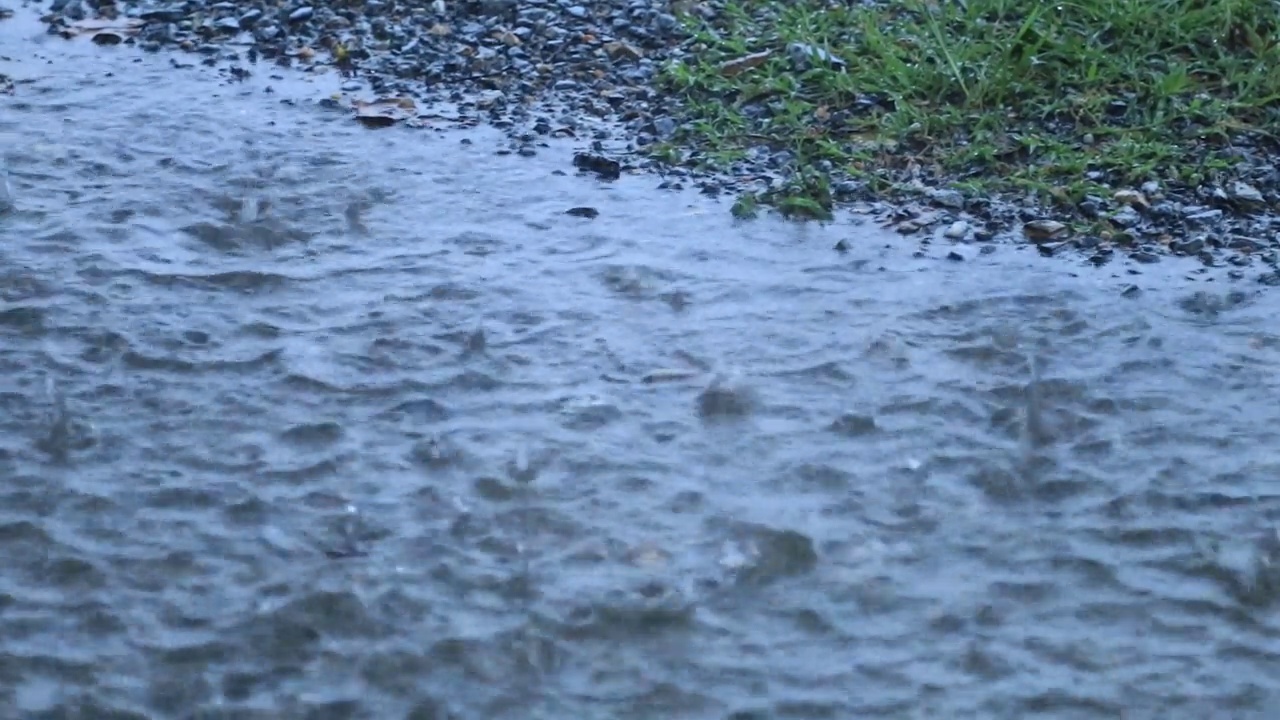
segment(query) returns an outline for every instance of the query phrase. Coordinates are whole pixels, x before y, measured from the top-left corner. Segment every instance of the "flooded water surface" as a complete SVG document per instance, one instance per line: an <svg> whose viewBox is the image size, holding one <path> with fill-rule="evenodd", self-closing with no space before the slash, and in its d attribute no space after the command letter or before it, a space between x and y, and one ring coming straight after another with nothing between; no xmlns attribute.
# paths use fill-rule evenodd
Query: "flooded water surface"
<svg viewBox="0 0 1280 720"><path fill-rule="evenodd" d="M1172 260L1134 275L1014 248L927 248L849 217L826 227L732 220L723 201L655 189L654 177L604 183L568 172L571 147L552 147L533 158L497 155L486 131L370 130L314 102L331 88L259 69L246 83L224 84L210 67L172 68L172 58L45 37L21 15L0 29L16 93L0 97L0 135L13 198L0 223L0 717L11 718L601 718L1262 718L1280 699L1280 539L1276 534L1280 461L1280 305L1256 286L1187 280ZM564 213L578 205L600 210L594 220Z"/></svg>

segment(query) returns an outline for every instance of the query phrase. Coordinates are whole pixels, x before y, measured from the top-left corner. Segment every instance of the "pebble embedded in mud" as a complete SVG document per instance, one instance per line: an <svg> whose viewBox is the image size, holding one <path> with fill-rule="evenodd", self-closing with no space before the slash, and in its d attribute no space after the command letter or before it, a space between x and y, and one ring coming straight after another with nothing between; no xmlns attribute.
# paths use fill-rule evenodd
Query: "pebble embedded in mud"
<svg viewBox="0 0 1280 720"><path fill-rule="evenodd" d="M696 402L698 414L707 419L718 417L739 417L749 415L755 407L756 397L753 389L739 381L716 378L698 396Z"/></svg>
<svg viewBox="0 0 1280 720"><path fill-rule="evenodd" d="M1069 231L1068 226L1061 222L1050 219L1041 219L1028 222L1023 226L1023 233L1033 242L1044 242L1059 239Z"/></svg>
<svg viewBox="0 0 1280 720"><path fill-rule="evenodd" d="M584 206L570 208L564 212L566 214L572 216L588 219L593 219L599 216L599 212L596 208Z"/></svg>
<svg viewBox="0 0 1280 720"><path fill-rule="evenodd" d="M849 437L859 437L876 432L878 428L875 417L848 412L843 414L831 423L827 428L833 432Z"/></svg>

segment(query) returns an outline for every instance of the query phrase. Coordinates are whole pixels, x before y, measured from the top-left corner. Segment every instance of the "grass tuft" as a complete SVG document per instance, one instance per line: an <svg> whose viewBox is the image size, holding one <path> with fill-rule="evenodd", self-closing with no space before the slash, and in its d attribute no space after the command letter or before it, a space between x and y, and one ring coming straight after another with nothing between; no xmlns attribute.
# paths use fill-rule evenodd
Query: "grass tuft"
<svg viewBox="0 0 1280 720"><path fill-rule="evenodd" d="M693 35L690 55L663 68L663 88L678 99L683 121L671 143L654 151L670 159L675 147L693 148L681 161L707 169L730 172L739 160L786 153L783 185L757 199L792 214L822 217L831 210L833 177L855 178L877 194L904 190L910 184L944 184L976 194L1019 194L1071 208L1086 196L1154 181L1173 187L1194 187L1229 174L1234 163L1228 148L1241 143L1268 151L1280 148L1280 3L1262 0L888 0L872 5L846 0L729 0L711 21L692 11L683 17Z"/></svg>

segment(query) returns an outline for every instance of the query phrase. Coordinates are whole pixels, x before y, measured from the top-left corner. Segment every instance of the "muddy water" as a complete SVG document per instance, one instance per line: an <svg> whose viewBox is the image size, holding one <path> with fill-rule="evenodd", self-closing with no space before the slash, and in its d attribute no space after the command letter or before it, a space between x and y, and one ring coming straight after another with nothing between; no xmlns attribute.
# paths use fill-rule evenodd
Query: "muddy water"
<svg viewBox="0 0 1280 720"><path fill-rule="evenodd" d="M1260 717L1280 699L1276 514L1280 352L1275 295L1185 277L1172 261L1133 275L1010 249L959 248L963 262L848 218L826 228L732 221L715 200L654 190L652 178L606 184L563 173L571 148L549 148L533 159L494 155L491 136L402 129L371 131L315 104L331 82L257 76L227 85L213 68L171 68L171 58L45 39L23 15L0 26L16 95L0 98L0 123L14 206L0 221L0 717L13 718L529 718ZM600 209L594 221L563 214L574 205Z"/></svg>

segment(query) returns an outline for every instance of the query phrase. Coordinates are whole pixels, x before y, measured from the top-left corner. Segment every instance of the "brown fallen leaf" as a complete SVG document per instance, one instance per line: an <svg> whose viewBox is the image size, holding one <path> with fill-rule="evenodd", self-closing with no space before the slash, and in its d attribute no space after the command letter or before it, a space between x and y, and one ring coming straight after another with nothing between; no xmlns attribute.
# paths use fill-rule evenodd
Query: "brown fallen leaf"
<svg viewBox="0 0 1280 720"><path fill-rule="evenodd" d="M1146 197L1142 192L1135 190L1120 190L1113 194L1113 199L1119 203L1130 206L1140 211L1145 211L1149 209L1150 205Z"/></svg>
<svg viewBox="0 0 1280 720"><path fill-rule="evenodd" d="M352 105L356 113L356 120L369 127L386 127L402 121L410 119L416 116L416 106L413 100L407 97L389 97L368 101L354 100Z"/></svg>
<svg viewBox="0 0 1280 720"><path fill-rule="evenodd" d="M73 21L58 32L65 39L87 36L95 43L105 45L113 45L121 43L128 38L135 37L140 31L145 22L137 18L120 18L116 19L96 18Z"/></svg>
<svg viewBox="0 0 1280 720"><path fill-rule="evenodd" d="M723 62L719 67L720 74L725 77L733 77L747 70L761 66L772 56L772 50L766 50Z"/></svg>
<svg viewBox="0 0 1280 720"><path fill-rule="evenodd" d="M604 44L604 49L611 59L616 60L628 59L631 60L639 60L643 55L641 50L623 41L615 41Z"/></svg>

